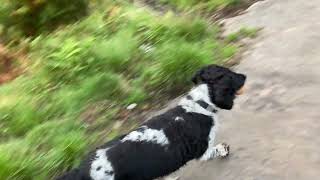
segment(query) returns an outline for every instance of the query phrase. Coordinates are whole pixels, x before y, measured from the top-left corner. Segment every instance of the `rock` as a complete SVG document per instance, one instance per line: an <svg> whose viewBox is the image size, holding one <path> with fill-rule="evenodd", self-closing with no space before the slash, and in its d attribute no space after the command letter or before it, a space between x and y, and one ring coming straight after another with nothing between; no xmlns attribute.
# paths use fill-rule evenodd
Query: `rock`
<svg viewBox="0 0 320 180"><path fill-rule="evenodd" d="M129 110L134 110L132 109L136 108L137 104L136 103L132 103L134 104L130 104L129 107L128 105L126 109Z"/></svg>

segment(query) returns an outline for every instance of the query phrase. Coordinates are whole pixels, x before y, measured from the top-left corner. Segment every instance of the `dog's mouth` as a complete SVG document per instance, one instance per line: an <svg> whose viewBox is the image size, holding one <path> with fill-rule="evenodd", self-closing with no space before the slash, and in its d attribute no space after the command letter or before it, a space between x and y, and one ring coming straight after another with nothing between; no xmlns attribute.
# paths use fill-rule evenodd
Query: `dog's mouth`
<svg viewBox="0 0 320 180"><path fill-rule="evenodd" d="M244 86L242 86L236 93L236 95L242 95L243 94L245 90Z"/></svg>

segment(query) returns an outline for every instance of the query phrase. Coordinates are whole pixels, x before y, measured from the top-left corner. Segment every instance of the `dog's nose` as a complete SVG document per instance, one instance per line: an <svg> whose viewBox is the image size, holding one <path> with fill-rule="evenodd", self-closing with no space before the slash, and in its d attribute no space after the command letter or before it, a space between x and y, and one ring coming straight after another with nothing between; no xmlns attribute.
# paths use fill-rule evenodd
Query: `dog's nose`
<svg viewBox="0 0 320 180"><path fill-rule="evenodd" d="M236 95L242 95L244 93L244 89L245 89L243 85L236 93Z"/></svg>

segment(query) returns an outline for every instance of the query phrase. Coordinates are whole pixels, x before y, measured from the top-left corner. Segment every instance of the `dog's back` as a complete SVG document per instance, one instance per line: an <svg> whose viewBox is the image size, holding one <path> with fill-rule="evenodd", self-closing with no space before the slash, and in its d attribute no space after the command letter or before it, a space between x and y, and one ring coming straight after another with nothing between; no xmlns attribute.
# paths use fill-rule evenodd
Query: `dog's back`
<svg viewBox="0 0 320 180"><path fill-rule="evenodd" d="M193 113L186 113L184 109L178 106L158 116L154 117L137 129L127 134L117 138L100 147L89 155L79 168L69 172L56 180L92 180L88 177L95 177L92 179L102 179L98 177L104 177L104 180L149 180L166 175L178 169L191 159L198 158L202 155L207 148L208 144L207 139L212 123L212 118L204 115Z"/></svg>
<svg viewBox="0 0 320 180"><path fill-rule="evenodd" d="M155 117L127 135L116 145L108 150L107 154L108 158L112 164L115 174L115 180L131 179L148 180L166 175L178 169L191 159L198 158L204 153L208 145L207 138L213 121L211 117L193 113L186 113L185 110L180 107L176 107L163 114Z"/></svg>

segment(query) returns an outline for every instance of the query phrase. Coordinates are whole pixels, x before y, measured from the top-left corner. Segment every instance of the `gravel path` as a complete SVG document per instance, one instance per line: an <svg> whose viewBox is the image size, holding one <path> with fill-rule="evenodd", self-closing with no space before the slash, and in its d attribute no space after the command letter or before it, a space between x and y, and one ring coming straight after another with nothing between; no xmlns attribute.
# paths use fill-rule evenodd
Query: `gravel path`
<svg viewBox="0 0 320 180"><path fill-rule="evenodd" d="M217 142L226 142L231 145L232 153L228 159L213 160L205 163L193 162L175 174L180 176L180 180L314 180L319 179L320 175L320 84L320 0L267 0L257 3L250 7L244 15L225 20L227 34L244 26L251 27L264 27L259 36L244 55L240 64L236 67L237 71L247 74L248 78L248 85L246 94L237 99L236 105L232 111L220 113L221 130L218 136Z"/></svg>

